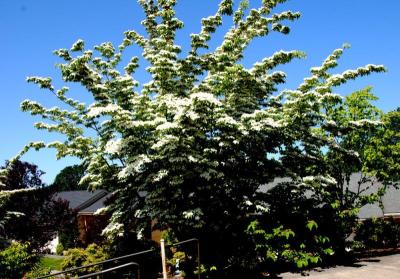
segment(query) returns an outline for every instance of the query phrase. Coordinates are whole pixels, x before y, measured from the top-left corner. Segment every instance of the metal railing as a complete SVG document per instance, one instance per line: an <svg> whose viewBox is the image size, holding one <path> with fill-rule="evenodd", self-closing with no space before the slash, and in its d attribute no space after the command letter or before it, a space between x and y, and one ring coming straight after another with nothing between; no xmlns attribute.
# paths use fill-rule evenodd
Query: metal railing
<svg viewBox="0 0 400 279"><path fill-rule="evenodd" d="M96 272L84 275L77 277L79 279L89 278L101 275L124 268L131 266L137 266L137 273L138 279L140 279L140 268L139 264L135 262L131 262L107 269L103 269L104 264L115 262L149 253L155 252L155 249L146 250L110 259L95 263L73 268L39 277L35 279L42 279L54 277L60 275L67 275L70 273L75 272L97 266L101 266L103 270ZM198 279L200 279L201 270L200 253L200 241L196 238L186 240L164 246L167 247L173 247L182 245L188 243L193 242L197 242L197 274Z"/></svg>
<svg viewBox="0 0 400 279"><path fill-rule="evenodd" d="M147 250L138 252L132 254L126 255L120 257L114 258L99 262L82 266L68 269L64 271L57 272L52 274L50 274L36 278L36 279L40 279L49 278L60 275L66 275L72 272L74 272L96 266L103 266L104 264L118 261L136 256L137 256L153 252L155 252L155 250L153 249L149 249L151 250Z"/></svg>
<svg viewBox="0 0 400 279"><path fill-rule="evenodd" d="M137 270L136 279L140 279L140 267L138 263L134 262L130 262L130 263L125 264L115 267L96 272L89 274L77 277L77 279L83 279L90 278L101 275L101 276L105 274L132 266L136 266L137 268Z"/></svg>

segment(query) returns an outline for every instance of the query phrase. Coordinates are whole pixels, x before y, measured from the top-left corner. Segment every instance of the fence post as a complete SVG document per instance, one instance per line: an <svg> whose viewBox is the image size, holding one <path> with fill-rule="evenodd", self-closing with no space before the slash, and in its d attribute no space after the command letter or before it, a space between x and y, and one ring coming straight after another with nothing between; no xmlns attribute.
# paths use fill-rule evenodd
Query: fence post
<svg viewBox="0 0 400 279"><path fill-rule="evenodd" d="M166 262L165 245L165 243L164 239L161 239L160 241L161 247L161 251L162 267L163 275L163 279L167 279L167 275Z"/></svg>

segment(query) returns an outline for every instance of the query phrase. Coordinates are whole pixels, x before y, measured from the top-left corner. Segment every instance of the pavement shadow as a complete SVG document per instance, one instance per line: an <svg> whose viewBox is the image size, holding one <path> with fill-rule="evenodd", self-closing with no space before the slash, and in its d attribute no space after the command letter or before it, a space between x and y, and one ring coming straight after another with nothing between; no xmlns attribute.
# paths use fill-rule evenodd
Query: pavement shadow
<svg viewBox="0 0 400 279"><path fill-rule="evenodd" d="M375 262L373 263L377 262L381 262L381 260L377 259L364 259L361 261L366 262Z"/></svg>
<svg viewBox="0 0 400 279"><path fill-rule="evenodd" d="M371 258L367 258L369 259L360 259L353 262L343 263L329 266L312 268L312 269L301 272L298 272L298 274L305 277L309 276L311 272L323 273L333 268L342 267L361 268L367 266L367 263L373 262L374 263L380 262L382 260ZM284 278L283 276L278 274L279 275L275 275L267 277L267 278L276 279L280 279Z"/></svg>

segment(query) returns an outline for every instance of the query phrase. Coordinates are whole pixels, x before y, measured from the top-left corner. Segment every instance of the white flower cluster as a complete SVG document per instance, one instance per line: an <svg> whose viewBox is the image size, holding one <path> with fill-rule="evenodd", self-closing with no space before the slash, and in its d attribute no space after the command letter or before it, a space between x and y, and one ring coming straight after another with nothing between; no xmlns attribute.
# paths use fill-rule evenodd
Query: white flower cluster
<svg viewBox="0 0 400 279"><path fill-rule="evenodd" d="M105 152L109 154L119 154L121 150L121 146L122 140L120 139L116 139L118 140L112 140L108 141L105 147Z"/></svg>
<svg viewBox="0 0 400 279"><path fill-rule="evenodd" d="M87 116L90 118L93 118L99 116L103 114L108 114L114 112L116 112L120 110L120 108L118 105L114 104L108 104L105 106L100 106L97 104L93 104L95 105L90 106L88 110Z"/></svg>
<svg viewBox="0 0 400 279"><path fill-rule="evenodd" d="M118 177L122 180L126 179L126 178L135 174L135 173L139 173L142 172L146 164L151 163L151 162L150 158L146 155L141 154L137 156L129 163L119 172Z"/></svg>

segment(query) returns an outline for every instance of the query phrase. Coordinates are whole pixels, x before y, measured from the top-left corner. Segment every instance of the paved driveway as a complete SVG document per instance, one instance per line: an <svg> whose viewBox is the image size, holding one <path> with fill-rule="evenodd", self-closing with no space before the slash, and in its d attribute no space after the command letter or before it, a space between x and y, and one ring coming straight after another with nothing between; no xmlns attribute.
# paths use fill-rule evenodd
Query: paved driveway
<svg viewBox="0 0 400 279"><path fill-rule="evenodd" d="M282 279L359 279L395 279L400 278L400 254L393 255L366 259L362 261L358 262L352 266L341 266L333 268L316 270L310 272L308 276L302 276L298 274L285 273L280 275Z"/></svg>

